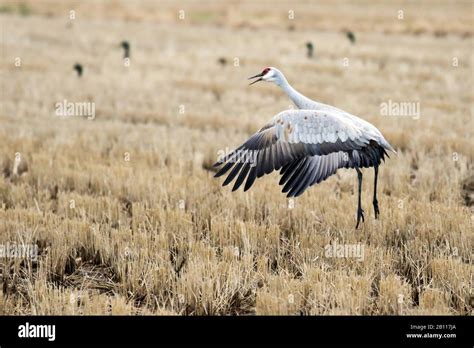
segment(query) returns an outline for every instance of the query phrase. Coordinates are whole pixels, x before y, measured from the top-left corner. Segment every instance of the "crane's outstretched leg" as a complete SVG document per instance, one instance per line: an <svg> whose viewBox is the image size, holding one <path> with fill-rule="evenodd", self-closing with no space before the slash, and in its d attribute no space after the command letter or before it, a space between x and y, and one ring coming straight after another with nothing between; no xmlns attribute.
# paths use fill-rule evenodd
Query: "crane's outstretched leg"
<svg viewBox="0 0 474 348"><path fill-rule="evenodd" d="M358 177L358 203L357 216L357 220L356 229L358 228L361 218L363 222L365 222L364 217L364 212L361 206L361 198L362 180L363 178L362 173L358 167L355 167Z"/></svg>
<svg viewBox="0 0 474 348"><path fill-rule="evenodd" d="M378 171L378 165L375 165L374 168L375 175L374 180L374 189L373 204L375 216L376 219L378 219L379 213L379 209L377 197L377 189Z"/></svg>

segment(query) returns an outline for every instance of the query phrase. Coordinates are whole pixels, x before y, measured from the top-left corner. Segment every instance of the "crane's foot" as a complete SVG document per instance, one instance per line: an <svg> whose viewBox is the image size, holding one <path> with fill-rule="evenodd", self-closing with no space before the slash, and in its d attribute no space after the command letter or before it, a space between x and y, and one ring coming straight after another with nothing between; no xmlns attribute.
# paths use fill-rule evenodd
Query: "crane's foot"
<svg viewBox="0 0 474 348"><path fill-rule="evenodd" d="M356 229L358 229L361 219L363 223L364 221L365 223L364 214L364 210L361 208L360 207L357 211L357 220Z"/></svg>
<svg viewBox="0 0 474 348"><path fill-rule="evenodd" d="M380 214L378 203L379 202L375 199L373 202L374 211L375 215L375 219L379 219L378 218Z"/></svg>

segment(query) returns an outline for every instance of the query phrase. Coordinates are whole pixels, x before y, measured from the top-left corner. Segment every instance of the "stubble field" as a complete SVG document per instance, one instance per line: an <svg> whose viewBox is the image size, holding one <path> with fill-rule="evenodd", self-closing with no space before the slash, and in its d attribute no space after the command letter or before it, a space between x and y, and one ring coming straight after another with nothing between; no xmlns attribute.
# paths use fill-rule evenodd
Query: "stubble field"
<svg viewBox="0 0 474 348"><path fill-rule="evenodd" d="M0 57L0 244L37 245L39 257L0 257L0 314L170 314L174 315L353 314L472 314L473 170L473 3L469 1L373 2L326 1L281 2L63 1L0 1L1 52ZM363 203L366 213L365 223L355 231L357 175L344 169L295 200L288 200L279 186L276 172L259 180L249 192L233 192L214 177L212 166L220 151L233 150L277 113L290 107L290 100L275 86L263 83L248 87L247 78L267 66L279 67L296 89L311 98L339 107L374 123L398 152L381 166L379 178L380 219L375 221L372 206L373 170L364 170ZM95 118L56 116L56 102L93 102ZM419 102L420 117L381 115L381 102ZM326 245L358 246L362 257L329 257ZM125 39L131 46L130 65L124 64L120 44ZM309 40L315 45L315 57L307 59L305 45ZM357 41L351 45L344 31L353 30ZM81 63L85 71L80 79L72 68Z"/></svg>

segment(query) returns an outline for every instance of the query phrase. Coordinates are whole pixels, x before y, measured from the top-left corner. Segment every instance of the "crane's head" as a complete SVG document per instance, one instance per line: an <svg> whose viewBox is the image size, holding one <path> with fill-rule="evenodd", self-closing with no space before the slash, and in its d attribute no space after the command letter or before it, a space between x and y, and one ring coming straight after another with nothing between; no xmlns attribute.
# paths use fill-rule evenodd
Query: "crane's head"
<svg viewBox="0 0 474 348"><path fill-rule="evenodd" d="M266 67L261 73L251 77L248 79L251 79L258 78L249 84L251 85L260 81L272 82L278 85L280 85L285 79L282 73L277 69L273 67Z"/></svg>

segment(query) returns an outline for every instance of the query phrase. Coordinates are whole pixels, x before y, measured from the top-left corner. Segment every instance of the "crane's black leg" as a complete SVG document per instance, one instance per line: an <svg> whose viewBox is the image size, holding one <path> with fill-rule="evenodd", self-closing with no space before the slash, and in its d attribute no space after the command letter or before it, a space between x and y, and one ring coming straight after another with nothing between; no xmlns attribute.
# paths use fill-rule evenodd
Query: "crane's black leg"
<svg viewBox="0 0 474 348"><path fill-rule="evenodd" d="M358 228L361 218L363 222L365 221L364 218L364 212L361 206L361 196L362 184L362 180L363 178L362 173L358 167L355 167L358 177L358 203L357 216L357 220L356 229Z"/></svg>
<svg viewBox="0 0 474 348"><path fill-rule="evenodd" d="M374 168L375 175L374 180L374 189L373 204L375 216L376 219L378 219L379 213L380 215L379 209L377 197L377 189L378 171L378 165L375 165Z"/></svg>

